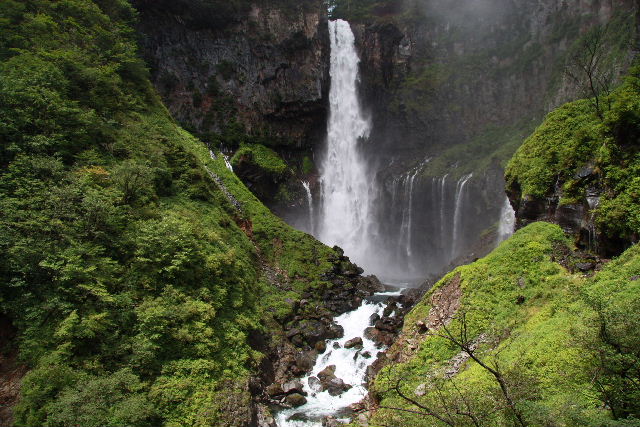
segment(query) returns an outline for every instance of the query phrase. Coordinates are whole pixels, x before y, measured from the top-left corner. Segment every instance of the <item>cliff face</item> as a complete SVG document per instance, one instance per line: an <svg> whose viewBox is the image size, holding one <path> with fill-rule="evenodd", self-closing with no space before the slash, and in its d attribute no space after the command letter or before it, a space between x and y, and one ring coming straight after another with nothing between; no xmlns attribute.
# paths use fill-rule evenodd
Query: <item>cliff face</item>
<svg viewBox="0 0 640 427"><path fill-rule="evenodd" d="M371 108L374 119L373 143L378 151L409 152L408 158L417 152L435 155L452 145L465 144L491 127L522 126L523 121L540 120L545 113L565 102L586 95L579 86L572 83L563 75L568 55L574 54L572 45L593 26L606 24L614 19L611 27L633 25L634 1L626 0L595 1L491 0L462 4L449 0L432 0L415 3L394 19L354 25L362 61L362 92L365 104ZM622 60L617 66L623 69L625 64ZM610 28L612 33L623 28Z"/></svg>
<svg viewBox="0 0 640 427"><path fill-rule="evenodd" d="M607 65L618 77L627 69L631 56L630 42L634 29L635 2L626 0L594 1L490 0L460 4L449 0L405 2L404 12L352 22L361 60L361 97L372 118L373 130L365 148L371 164L376 165L379 196L380 242L390 254L389 258L409 262L399 270L414 271L414 275L437 274L436 265L441 267L474 250L498 221L505 196L502 171L507 161L547 112L568 100L589 96L581 82L567 78L567 71L585 39L596 27L607 31Z"/></svg>
<svg viewBox="0 0 640 427"><path fill-rule="evenodd" d="M629 37L634 26L635 2L630 0L586 1L512 0L486 0L462 3L451 0L406 1L402 10L384 9L388 15L351 20L361 60L361 99L371 118L373 130L363 150L375 174L377 190L375 231L381 259L389 260L389 275L415 278L438 273L439 268L468 253L493 230L505 199L502 167L547 112L566 101L588 95L580 84L566 78L567 64L590 29L610 23L612 60L610 68L620 73L629 63ZM329 80L329 45L325 4L318 0L294 6L280 0L271 2L249 1L237 8L198 9L178 7L175 2L138 0L143 50L152 68L153 79L174 117L201 135L206 142L234 151L243 141L270 146L287 162L285 173L275 176L255 167L258 158L237 158L236 173L274 212L303 229L310 229L302 178L310 182L313 200L319 200L313 157L324 141Z"/></svg>
<svg viewBox="0 0 640 427"><path fill-rule="evenodd" d="M290 148L310 147L323 136L326 111L326 94L328 86L328 41L326 12L322 1L317 0L300 5L290 5L280 2L248 2L240 9L228 11L222 16L215 4L202 10L191 10L198 3L182 8L163 2L139 0L136 5L141 15L139 30L142 34L142 46L144 54L152 70L152 79L174 117L190 129L205 136L205 140L225 146L233 146L245 140L247 134L257 142L273 146L286 146Z"/></svg>

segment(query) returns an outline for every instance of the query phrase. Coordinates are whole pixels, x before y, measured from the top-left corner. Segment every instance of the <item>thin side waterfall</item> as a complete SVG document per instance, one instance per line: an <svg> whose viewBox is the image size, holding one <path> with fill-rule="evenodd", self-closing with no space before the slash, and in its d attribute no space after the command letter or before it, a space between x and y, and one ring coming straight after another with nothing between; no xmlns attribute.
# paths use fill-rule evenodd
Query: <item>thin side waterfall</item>
<svg viewBox="0 0 640 427"><path fill-rule="evenodd" d="M355 40L348 21L337 20L329 23L329 29L331 45L331 62L330 66L331 84L329 97L330 109L326 152L320 168L320 179L322 200L319 221L318 236L321 241L329 245L337 245L343 248L351 259L369 271L372 263L367 256L368 249L372 246L369 240L372 217L373 180L359 148L362 141L368 137L370 130L370 123L363 115L357 95L358 70L359 60L355 47Z"/></svg>
<svg viewBox="0 0 640 427"><path fill-rule="evenodd" d="M400 186L403 194L403 202L401 206L401 220L397 236L398 236L396 254L397 258L395 262L399 265L406 266L405 273L414 273L415 267L413 238L415 233L414 227L415 195L415 183L418 176L430 159L431 158L427 158L423 162L400 177L392 181L392 206L395 206L397 197L396 198L397 187Z"/></svg>
<svg viewBox="0 0 640 427"><path fill-rule="evenodd" d="M312 195L309 182L305 181L301 181L302 184L305 190L307 199L308 209L309 233L313 235L315 233L314 226L315 222L314 215L314 211Z"/></svg>
<svg viewBox="0 0 640 427"><path fill-rule="evenodd" d="M458 181L456 189L455 202L454 217L451 254L451 259L455 258L458 254L459 250L459 244L460 228L462 213L464 207L465 191L465 187L469 180L472 178L473 174L470 174L463 177Z"/></svg>
<svg viewBox="0 0 640 427"><path fill-rule="evenodd" d="M229 157L230 156L224 155L223 155L226 167L231 171L233 172L233 168L230 162Z"/></svg>
<svg viewBox="0 0 640 427"><path fill-rule="evenodd" d="M397 254L398 262L403 259L406 254L406 245L409 232L408 227L407 221L408 213L408 204L402 203L401 214L401 221L398 236ZM402 193L403 201L408 200L409 196L409 189L408 182L410 178L410 173L405 175L401 176L399 183Z"/></svg>
<svg viewBox="0 0 640 427"><path fill-rule="evenodd" d="M418 173L418 169L411 175L409 181L409 191L408 212L408 216L407 237L406 252L407 258L410 262L410 259L412 254L411 248L412 226L413 199L413 190L415 178Z"/></svg>
<svg viewBox="0 0 640 427"><path fill-rule="evenodd" d="M444 249L444 243L446 238L445 215L445 191L446 181L449 174L445 174L441 179L440 184L440 242Z"/></svg>
<svg viewBox="0 0 640 427"><path fill-rule="evenodd" d="M515 212L512 207L510 203L508 198L506 198L501 209L500 219L498 229L498 243L503 241L510 237L513 234L515 226Z"/></svg>

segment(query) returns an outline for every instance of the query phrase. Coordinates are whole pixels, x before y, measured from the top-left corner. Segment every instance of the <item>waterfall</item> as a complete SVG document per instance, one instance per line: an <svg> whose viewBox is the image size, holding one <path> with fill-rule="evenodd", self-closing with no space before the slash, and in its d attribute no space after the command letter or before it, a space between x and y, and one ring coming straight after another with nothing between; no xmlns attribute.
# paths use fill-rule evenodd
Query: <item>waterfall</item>
<svg viewBox="0 0 640 427"><path fill-rule="evenodd" d="M451 259L455 258L458 254L459 250L459 245L460 225L464 206L465 190L465 186L472 177L472 173L468 175L464 176L458 181L456 188L455 200L454 217L451 251Z"/></svg>
<svg viewBox="0 0 640 427"><path fill-rule="evenodd" d="M512 207L510 203L508 198L506 198L501 209L500 219L498 229L498 242L501 242L505 240L513 234L515 225L515 212Z"/></svg>
<svg viewBox="0 0 640 427"><path fill-rule="evenodd" d="M341 20L329 22L331 49L331 85L329 97L330 109L326 152L320 166L320 206L317 218L313 218L313 207L309 183L303 182L309 205L309 222L318 224L317 237L328 245L338 244L357 263L369 270L372 263L367 254L371 246L372 201L374 193L373 178L361 153L358 145L369 136L370 127L361 110L356 91L359 61L354 44L354 36L348 23ZM340 316L334 320L345 330L342 338L329 341L324 352L319 355L311 372L301 380L307 395L307 403L300 407L279 411L275 417L278 427L321 426L323 417L344 413L344 409L366 397L366 370L375 360L378 353L384 350L364 335L364 331L371 325L371 315L383 315L386 304L378 299L365 299L358 309ZM352 387L336 396L314 387L319 373L329 366L334 366L336 376ZM362 337L362 348L345 348L346 341L356 337ZM404 219L408 231L412 227L411 202ZM410 180L408 197L412 191L412 183L418 171L405 178L405 184ZM407 246L410 251L411 239L407 233ZM398 183L394 181L392 190L394 194ZM385 297L392 295L386 292Z"/></svg>
<svg viewBox="0 0 640 427"><path fill-rule="evenodd" d="M445 224L445 205L446 201L445 196L445 192L446 180L449 174L445 174L441 179L440 184L440 243L444 249L445 245L446 237Z"/></svg>
<svg viewBox="0 0 640 427"><path fill-rule="evenodd" d="M231 171L233 172L233 168L230 162L229 157L230 156L224 155L223 155L226 167Z"/></svg>
<svg viewBox="0 0 640 427"><path fill-rule="evenodd" d="M337 20L329 22L331 49L330 67L331 83L329 98L330 109L326 152L320 167L320 179L322 200L319 221L318 238L328 245L338 244L357 263L367 269L372 265L365 255L371 246L369 229L372 221L371 208L374 189L372 185L373 180L358 146L369 135L370 125L362 113L357 95L358 70L359 60L355 47L355 40L348 21Z"/></svg>
<svg viewBox="0 0 640 427"><path fill-rule="evenodd" d="M302 184L306 192L308 206L309 234L314 234L315 230L314 229L314 212L312 195L309 182L305 181L301 181Z"/></svg>

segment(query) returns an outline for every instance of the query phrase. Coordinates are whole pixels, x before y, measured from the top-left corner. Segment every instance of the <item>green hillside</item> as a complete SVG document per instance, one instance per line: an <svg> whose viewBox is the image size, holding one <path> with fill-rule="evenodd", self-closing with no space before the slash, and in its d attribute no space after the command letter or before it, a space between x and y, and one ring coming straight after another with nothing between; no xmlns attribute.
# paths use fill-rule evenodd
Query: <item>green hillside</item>
<svg viewBox="0 0 640 427"><path fill-rule="evenodd" d="M392 363L377 376L373 389L381 407L372 420L372 425L453 426L540 426L553 425L576 426L623 426L640 425L636 417L640 415L637 383L640 378L639 332L640 318L640 250L635 246L591 277L578 270L582 263L590 263L573 252L567 239L558 226L540 222L522 229L485 258L457 269L445 276L406 317L403 335L390 352L402 363ZM477 360L470 358L464 348L468 348Z"/></svg>
<svg viewBox="0 0 640 427"><path fill-rule="evenodd" d="M22 397L15 411L16 425L150 425L240 425L250 418L248 381L265 355L249 345L249 335L277 336L282 327L273 319L284 319L304 290L328 285L319 276L331 268L336 254L307 235L293 230L270 213L225 166L221 155L213 159L205 146L173 122L150 84L144 63L138 58L134 29L136 13L126 0L6 1L0 3L0 164L0 311L17 330L17 338L3 351L19 348L19 361L30 368L21 388Z"/></svg>

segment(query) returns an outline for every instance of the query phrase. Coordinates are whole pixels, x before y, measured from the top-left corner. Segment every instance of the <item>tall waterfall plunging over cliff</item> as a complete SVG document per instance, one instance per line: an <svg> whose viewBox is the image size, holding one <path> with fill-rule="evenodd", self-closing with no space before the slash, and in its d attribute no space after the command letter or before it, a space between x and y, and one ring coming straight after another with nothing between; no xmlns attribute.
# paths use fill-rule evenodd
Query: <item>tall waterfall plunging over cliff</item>
<svg viewBox="0 0 640 427"><path fill-rule="evenodd" d="M331 84L329 99L330 109L328 124L327 150L320 168L322 205L320 211L318 234L319 239L329 245L337 244L357 263L366 268L370 264L366 254L371 246L370 242L372 215L373 180L359 146L363 139L369 136L370 125L362 112L357 94L358 70L359 60L355 47L354 36L348 22L340 20L329 22L331 49L331 62L330 66Z"/></svg>

